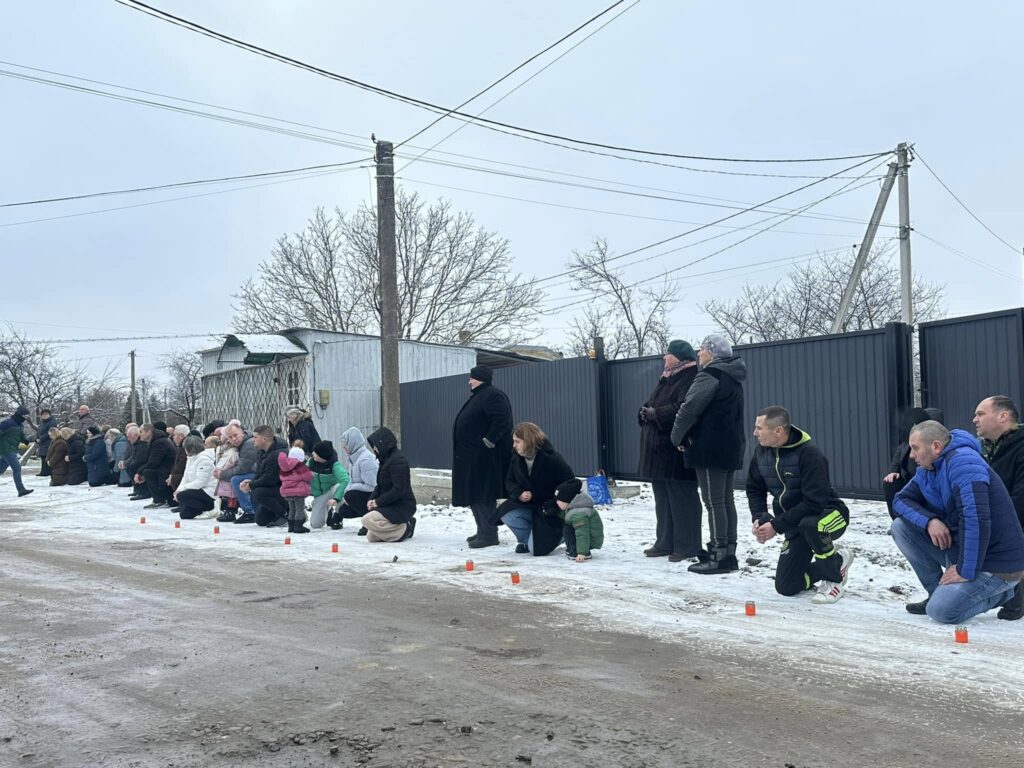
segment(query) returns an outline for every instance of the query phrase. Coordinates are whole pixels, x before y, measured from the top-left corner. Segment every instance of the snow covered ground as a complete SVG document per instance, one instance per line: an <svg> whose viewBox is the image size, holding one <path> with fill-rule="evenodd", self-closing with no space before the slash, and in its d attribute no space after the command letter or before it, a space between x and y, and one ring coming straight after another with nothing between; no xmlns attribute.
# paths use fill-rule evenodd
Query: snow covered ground
<svg viewBox="0 0 1024 768"><path fill-rule="evenodd" d="M5 537L63 537L69 548L83 553L93 546L148 548L156 558L163 548L188 547L199 557L235 558L242 567L258 567L262 560L288 561L310 570L310 576L335 579L339 589L357 588L361 578L419 581L561 607L567 624L582 623L715 649L748 651L752 664L771 663L814 684L816 669L842 670L852 686L873 685L883 689L903 690L909 681L949 692L958 691L956 707L1018 708L1024 705L1024 622L998 621L994 610L969 622L970 644L955 644L953 628L905 613L904 602L924 596L889 535L884 503L850 501L852 528L843 541L856 552L846 597L834 605L813 606L809 594L789 599L775 594L772 579L778 552L777 540L760 547L747 532L744 497L739 493L741 572L723 576L697 576L663 558L645 558L641 550L652 542L655 520L649 486L637 498L602 509L606 533L605 547L586 563L569 562L561 549L544 558L513 554L513 536L502 527L501 546L471 551L464 540L472 531L468 509L421 505L415 538L402 544L368 544L351 520L342 531L321 530L293 537L291 546L284 545L285 530L220 524L220 535L214 535L215 520L182 521L180 530L173 527L177 516L166 510L142 510L142 502L128 502L124 488L48 487L46 479L28 476L26 482L36 493L12 503L13 487L7 477L0 487L0 520L6 510L19 510L0 526L0 549ZM744 607L747 600L756 600L757 616L746 617ZM522 582L513 586L509 575L516 569ZM464 569L467 558L476 564L472 573ZM748 557L761 559L757 565L744 564ZM331 543L339 543L339 553L331 554Z"/></svg>

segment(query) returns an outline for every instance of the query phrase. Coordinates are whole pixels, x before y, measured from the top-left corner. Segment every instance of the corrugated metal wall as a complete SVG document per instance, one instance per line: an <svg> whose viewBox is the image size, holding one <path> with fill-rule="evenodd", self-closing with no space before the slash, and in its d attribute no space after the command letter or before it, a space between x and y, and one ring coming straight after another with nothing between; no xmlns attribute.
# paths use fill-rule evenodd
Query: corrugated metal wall
<svg viewBox="0 0 1024 768"><path fill-rule="evenodd" d="M943 409L946 426L974 432L972 420L976 406L984 398L998 394L1009 396L1021 407L1024 388L1024 309L1013 309L999 312L926 323L919 325L922 403L926 407L937 407Z"/></svg>
<svg viewBox="0 0 1024 768"><path fill-rule="evenodd" d="M534 421L547 433L555 447L579 475L592 474L600 466L598 412L598 363L585 358L536 363L495 370L493 383L509 396L515 422ZM452 428L456 415L470 395L467 372L462 375L402 384L402 449L412 464L420 467L450 469L452 460Z"/></svg>
<svg viewBox="0 0 1024 768"><path fill-rule="evenodd" d="M606 408L605 412L608 444L608 473L616 477L637 478L640 437L640 429L637 419L638 410L651 394L662 372L664 365L661 356L635 359L608 361L606 369Z"/></svg>

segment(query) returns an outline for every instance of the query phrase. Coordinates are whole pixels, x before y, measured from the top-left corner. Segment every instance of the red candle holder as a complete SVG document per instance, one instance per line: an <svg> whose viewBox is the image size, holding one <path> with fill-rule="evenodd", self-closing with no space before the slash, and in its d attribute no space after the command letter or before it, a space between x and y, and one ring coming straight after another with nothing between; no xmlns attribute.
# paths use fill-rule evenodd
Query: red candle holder
<svg viewBox="0 0 1024 768"><path fill-rule="evenodd" d="M521 580L520 575L516 570L511 573L511 582L514 586L520 584Z"/></svg>
<svg viewBox="0 0 1024 768"><path fill-rule="evenodd" d="M214 526L213 533L216 535L220 533L220 527L218 526Z"/></svg>
<svg viewBox="0 0 1024 768"><path fill-rule="evenodd" d="M141 516L143 517L140 517L140 524L144 524L146 523L146 519L145 516Z"/></svg>
<svg viewBox="0 0 1024 768"><path fill-rule="evenodd" d="M467 560L465 566L465 570L468 571L473 571L475 567L475 563L471 560Z"/></svg>
<svg viewBox="0 0 1024 768"><path fill-rule="evenodd" d="M745 604L745 612L747 616L756 616L756 605L754 601L747 601Z"/></svg>
<svg viewBox="0 0 1024 768"><path fill-rule="evenodd" d="M966 626L956 626L955 629L955 643L967 644L969 642L968 635L968 630Z"/></svg>
<svg viewBox="0 0 1024 768"><path fill-rule="evenodd" d="M291 537L289 536L287 537L285 537L284 542L285 545L289 545L293 542L291 542Z"/></svg>
<svg viewBox="0 0 1024 768"><path fill-rule="evenodd" d="M332 553L338 553L339 551L339 545L336 543L332 543L331 550Z"/></svg>
<svg viewBox="0 0 1024 768"><path fill-rule="evenodd" d="M181 521L180 520L176 520L174 523L174 528L176 529L180 529L181 525Z"/></svg>

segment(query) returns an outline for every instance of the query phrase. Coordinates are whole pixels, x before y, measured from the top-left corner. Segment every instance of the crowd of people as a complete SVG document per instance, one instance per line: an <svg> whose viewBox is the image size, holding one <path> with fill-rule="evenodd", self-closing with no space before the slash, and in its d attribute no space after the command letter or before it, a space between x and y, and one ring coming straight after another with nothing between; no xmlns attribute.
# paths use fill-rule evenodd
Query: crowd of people
<svg viewBox="0 0 1024 768"><path fill-rule="evenodd" d="M320 437L309 413L297 407L287 409L287 441L266 424L247 430L238 420L210 422L199 430L160 423L128 424L123 431L98 424L84 404L74 425L59 428L50 411L41 407L35 442L51 485L119 485L147 509L170 509L184 519L215 517L221 522L287 528L296 534L327 526L339 530L347 519L360 518L360 533L371 542L402 542L415 535L417 506L409 464L386 426L367 436L353 426L340 436L341 453ZM1015 402L1006 396L992 396L978 404L974 421L978 437L943 425L941 411L914 409L905 416L901 443L882 482L893 522L891 534L928 595L905 609L951 624L997 607L999 618L1013 620L1024 616L1024 436ZM655 501L655 541L642 554L688 564L688 571L702 576L737 572L738 519L733 475L744 467L749 426L744 424L745 363L722 335L710 335L696 350L687 341L672 340L663 358L664 367L649 398L638 409L640 476L650 479ZM516 538L515 553L547 557L561 547L572 562L586 563L603 544L604 526L593 497L538 424L514 421L509 397L493 384L493 371L477 365L469 373L470 395L453 423L452 504L471 510L476 531L466 539L471 549L499 546L498 527L504 524ZM753 540L760 544L782 537L774 588L785 597L812 591L814 604L831 604L843 598L855 552L839 541L851 526L850 510L832 488L828 461L809 434L795 426L787 409L774 404L758 411L752 433L757 443L746 467L745 488ZM21 406L0 425L0 474L10 465L19 495L26 495L18 452L30 410ZM703 511L707 512L710 541L701 542Z"/></svg>

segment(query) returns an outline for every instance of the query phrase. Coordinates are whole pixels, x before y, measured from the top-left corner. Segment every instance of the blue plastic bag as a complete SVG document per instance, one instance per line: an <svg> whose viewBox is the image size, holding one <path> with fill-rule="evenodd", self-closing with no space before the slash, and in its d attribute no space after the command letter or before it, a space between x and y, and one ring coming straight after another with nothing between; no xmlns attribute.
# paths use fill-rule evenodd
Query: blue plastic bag
<svg viewBox="0 0 1024 768"><path fill-rule="evenodd" d="M587 487L587 491L596 504L603 505L612 504L612 499L609 488L607 479L602 469L597 476L588 477L586 483Z"/></svg>

